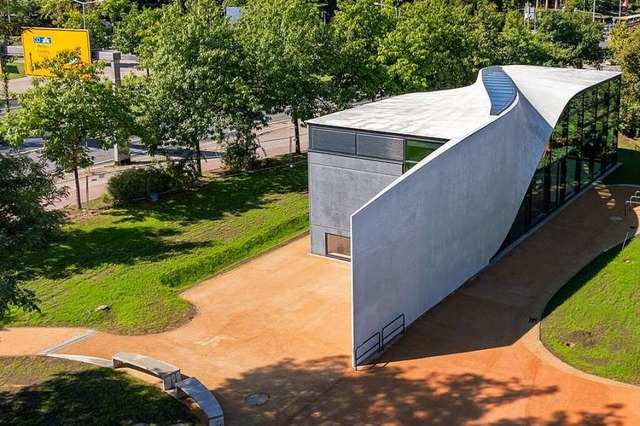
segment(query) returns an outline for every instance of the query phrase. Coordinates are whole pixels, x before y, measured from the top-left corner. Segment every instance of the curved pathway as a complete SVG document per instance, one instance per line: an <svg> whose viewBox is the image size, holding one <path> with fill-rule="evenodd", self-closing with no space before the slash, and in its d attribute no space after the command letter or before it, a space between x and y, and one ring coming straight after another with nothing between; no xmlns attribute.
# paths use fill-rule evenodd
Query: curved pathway
<svg viewBox="0 0 640 426"><path fill-rule="evenodd" d="M61 349L56 354L80 354L107 358L121 350L153 356L181 367L185 374L196 376L215 392L223 406L228 424L319 424L532 425L640 425L640 388L585 375L555 359L538 341L537 322L546 303L563 284L602 251L620 241L631 226L638 226L637 213L620 222L609 219L623 214L624 202L635 189L615 187L589 191L550 221L544 227L411 326L406 335L387 352L373 369L355 372L350 367L350 267L344 262L308 255L308 238L301 239L195 287L183 295L198 307L198 316L183 328L166 333L143 336L117 336L99 332ZM76 329L10 329L0 332L0 355L36 353L85 331ZM271 397L267 405L250 408L243 399L252 392L267 392ZM36 344L38 334L47 338L40 344Z"/></svg>

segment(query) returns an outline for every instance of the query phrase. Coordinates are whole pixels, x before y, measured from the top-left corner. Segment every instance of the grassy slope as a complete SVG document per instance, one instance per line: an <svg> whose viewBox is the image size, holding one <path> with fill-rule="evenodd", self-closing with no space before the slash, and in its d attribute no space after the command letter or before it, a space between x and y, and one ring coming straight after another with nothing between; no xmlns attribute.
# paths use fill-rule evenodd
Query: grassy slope
<svg viewBox="0 0 640 426"><path fill-rule="evenodd" d="M36 278L27 285L36 291L41 303L42 314L12 311L11 325L48 325L87 326L118 333L151 333L174 327L189 317L191 306L178 296L179 291L199 282L205 278L248 257L261 253L308 230L307 169L304 164L236 177L215 180L197 191L180 194L156 204L144 204L132 207L104 211L67 226L60 241L27 261L25 266ZM111 306L111 311L92 311L102 303Z"/></svg>
<svg viewBox="0 0 640 426"><path fill-rule="evenodd" d="M24 64L22 63L12 62L8 62L7 65L8 74L8 78L11 79L20 78L25 76L24 71Z"/></svg>
<svg viewBox="0 0 640 426"><path fill-rule="evenodd" d="M170 425L183 421L195 422L196 420L184 406L157 388L120 372L76 362L43 357L16 357L14 358L0 358L0 424L10 426L40 425L45 424L86 425L128 425L140 422L162 425Z"/></svg>
<svg viewBox="0 0 640 426"><path fill-rule="evenodd" d="M635 239L621 252L620 247L611 250L595 260L565 285L548 304L541 327L541 337L544 344L559 358L579 369L597 375L640 385L640 287L640 240ZM620 160L624 165L605 180L606 184L640 184L640 147L636 142L621 138Z"/></svg>

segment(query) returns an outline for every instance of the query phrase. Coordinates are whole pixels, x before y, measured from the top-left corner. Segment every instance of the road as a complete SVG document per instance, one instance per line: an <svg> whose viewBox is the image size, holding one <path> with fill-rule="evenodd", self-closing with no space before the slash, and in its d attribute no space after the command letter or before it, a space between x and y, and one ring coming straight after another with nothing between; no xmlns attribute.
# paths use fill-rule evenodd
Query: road
<svg viewBox="0 0 640 426"><path fill-rule="evenodd" d="M88 141L87 147L94 163L92 167L80 171L80 175L83 181L81 198L83 202L99 198L106 190L107 183L111 176L120 172L123 168L113 166L114 156L113 148L101 149L95 141ZM283 113L269 115L269 126L256 132L262 147L259 153L260 157L283 155L292 152L291 139L294 135L290 116ZM204 140L201 144L201 151L203 155L203 171L220 169L220 146L213 140ZM39 158L44 145L42 138L27 138L20 147L12 147L0 146L0 152L22 152L34 159ZM154 160L163 159L163 154L159 153L154 157L149 156L139 139L133 139L131 147L131 158L134 166L148 163ZM10 80L10 93L19 94L26 92L33 82L31 76L17 79ZM128 74L145 74L144 70L135 69L135 58L127 58L122 61L121 73L123 77ZM56 209L76 203L75 190L70 190L68 196L55 205ZM67 175L57 184L74 188L72 175ZM166 147L166 152L175 159L178 155L178 147ZM304 150L309 145L304 128L301 134L301 142ZM19 108L17 100L11 100L11 109ZM103 74L108 78L110 71L108 66ZM50 171L56 166L52 163L47 163ZM1 110L0 116L4 115L5 111Z"/></svg>
<svg viewBox="0 0 640 426"><path fill-rule="evenodd" d="M132 160L133 165L120 167L113 166L113 155L112 150L106 151L98 150L105 160L101 163L81 171L81 202L87 206L87 200L94 200L102 196L106 191L109 179L114 175L129 167L134 167L147 164L154 159L145 153L140 145L134 144ZM291 153L294 149L292 141L294 132L292 123L288 120L273 123L268 127L256 131L261 147L258 152L260 158L279 156ZM206 172L221 169L220 148L215 141L203 141L201 146L204 157L201 168ZM57 203L53 208L61 208L76 204L76 194L74 188L73 176L69 174L58 183L59 187L69 187L68 195ZM301 129L301 147L304 152L308 149L308 134L306 129ZM38 156L37 150L32 150L29 155ZM164 158L156 156L156 161Z"/></svg>

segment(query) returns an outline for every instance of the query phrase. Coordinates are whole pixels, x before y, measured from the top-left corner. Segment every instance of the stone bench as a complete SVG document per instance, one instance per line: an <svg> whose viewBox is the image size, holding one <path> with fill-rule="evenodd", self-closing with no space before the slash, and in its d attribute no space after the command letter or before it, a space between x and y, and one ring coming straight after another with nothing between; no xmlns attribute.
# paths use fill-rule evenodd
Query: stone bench
<svg viewBox="0 0 640 426"><path fill-rule="evenodd" d="M166 391L175 388L176 383L182 379L180 369L174 366L156 359L137 354L124 352L120 352L112 357L113 368L130 367L153 375L160 378L163 382L163 390Z"/></svg>
<svg viewBox="0 0 640 426"><path fill-rule="evenodd" d="M178 382L177 381L176 386L178 397L190 396L201 408L207 416L209 426L224 426L224 415L221 406L213 394L199 381L195 378L192 377Z"/></svg>

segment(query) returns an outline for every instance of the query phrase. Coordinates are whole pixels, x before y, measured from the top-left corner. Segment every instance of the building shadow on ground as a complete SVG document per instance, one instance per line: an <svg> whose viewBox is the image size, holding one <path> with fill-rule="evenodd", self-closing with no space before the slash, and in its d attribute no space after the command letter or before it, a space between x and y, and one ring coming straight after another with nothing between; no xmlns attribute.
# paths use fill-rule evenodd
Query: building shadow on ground
<svg viewBox="0 0 640 426"><path fill-rule="evenodd" d="M624 219L624 204L634 192L633 188L612 187L589 191L576 200L527 239L479 275L468 282L429 311L408 328L405 335L389 348L377 361L381 363L467 352L512 345L540 321L544 310L550 300L566 283L606 249L622 241L629 230L638 226L636 215L630 214ZM613 215L617 221L610 220Z"/></svg>

